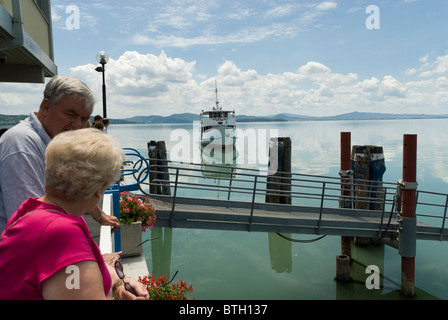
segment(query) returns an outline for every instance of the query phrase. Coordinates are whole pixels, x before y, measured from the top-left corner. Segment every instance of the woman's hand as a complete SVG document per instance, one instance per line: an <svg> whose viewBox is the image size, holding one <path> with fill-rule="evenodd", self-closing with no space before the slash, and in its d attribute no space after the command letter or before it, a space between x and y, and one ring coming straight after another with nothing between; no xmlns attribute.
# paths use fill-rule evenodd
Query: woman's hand
<svg viewBox="0 0 448 320"><path fill-rule="evenodd" d="M114 267L116 261L119 260L122 253L122 251L118 252L117 252L102 254L105 263L112 267Z"/></svg>
<svg viewBox="0 0 448 320"><path fill-rule="evenodd" d="M134 290L136 294L136 295L133 294L125 289L123 282L116 290L115 297L119 300L149 300L149 296L148 292L143 284L134 279L129 278L125 278L124 281L127 283L131 285L131 286Z"/></svg>
<svg viewBox="0 0 448 320"><path fill-rule="evenodd" d="M96 204L93 208L88 211L91 216L102 225L107 226L112 226L112 228L111 232L113 233L120 229L120 223L117 217L107 214L103 214L103 212L101 208L97 205ZM101 217L100 219L98 218Z"/></svg>
<svg viewBox="0 0 448 320"><path fill-rule="evenodd" d="M108 226L112 226L112 228L111 232L113 233L120 229L120 222L119 222L117 217L110 215L104 214L101 219L99 223L102 225Z"/></svg>

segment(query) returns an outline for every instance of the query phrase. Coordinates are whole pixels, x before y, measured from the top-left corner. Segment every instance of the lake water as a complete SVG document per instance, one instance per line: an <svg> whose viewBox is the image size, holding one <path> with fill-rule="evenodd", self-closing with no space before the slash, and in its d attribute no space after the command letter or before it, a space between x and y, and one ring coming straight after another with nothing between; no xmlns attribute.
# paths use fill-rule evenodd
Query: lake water
<svg viewBox="0 0 448 320"><path fill-rule="evenodd" d="M357 281L350 284L342 284L335 281L336 267L336 257L340 252L340 237L328 236L314 243L292 243L273 234L250 232L157 228L143 234L144 239L160 236L162 238L144 244L144 250L150 272L170 278L178 271L176 278L193 284L194 290L190 297L201 299L398 299L401 279L401 259L397 250L387 246L363 247L352 245L352 254L357 262L352 264L351 274ZM281 137L290 137L292 142L292 172L338 177L340 165L340 132L351 132L351 145L375 145L383 147L386 166L383 181L396 182L402 175L403 134L417 134L418 159L417 176L419 190L448 193L448 145L445 131L448 126L448 119L423 120L341 121L272 122L268 123L238 123L238 128L246 133L255 132L258 148L264 151L263 146L271 132ZM188 146L190 151L189 158L191 162L201 162L195 150L196 127L192 124L158 124L154 125L110 125L108 132L120 141L123 147L135 148L147 156L147 144L150 140L165 141L169 158L178 157L179 146ZM448 242L418 241L415 271L416 298L448 298ZM381 290L368 290L365 286L365 266L376 264L381 270ZM242 167L267 167L263 152L251 153L243 152ZM309 239L314 237L303 235L291 235L296 239ZM186 133L192 142L185 140Z"/></svg>

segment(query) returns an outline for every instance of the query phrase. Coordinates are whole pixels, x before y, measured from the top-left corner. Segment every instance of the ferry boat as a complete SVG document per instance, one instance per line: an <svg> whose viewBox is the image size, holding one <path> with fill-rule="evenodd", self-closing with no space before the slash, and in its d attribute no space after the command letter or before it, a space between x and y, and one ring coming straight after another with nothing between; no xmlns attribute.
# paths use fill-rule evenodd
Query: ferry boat
<svg viewBox="0 0 448 320"><path fill-rule="evenodd" d="M200 117L200 126L201 134L200 132L201 144L203 147L207 146L224 148L227 150L232 150L236 139L236 135L235 131L236 127L236 122L235 111L223 110L219 104L217 87L215 81L215 87L216 99L215 106L210 110L206 111L202 110Z"/></svg>

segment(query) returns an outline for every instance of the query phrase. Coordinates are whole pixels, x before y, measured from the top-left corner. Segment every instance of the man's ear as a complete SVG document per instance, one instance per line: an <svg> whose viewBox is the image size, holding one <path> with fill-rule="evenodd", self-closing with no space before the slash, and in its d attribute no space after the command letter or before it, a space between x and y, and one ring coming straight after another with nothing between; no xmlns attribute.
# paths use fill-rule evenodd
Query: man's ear
<svg viewBox="0 0 448 320"><path fill-rule="evenodd" d="M39 113L42 112L47 113L49 111L50 107L50 100L48 98L44 98L41 103L40 107L39 108Z"/></svg>

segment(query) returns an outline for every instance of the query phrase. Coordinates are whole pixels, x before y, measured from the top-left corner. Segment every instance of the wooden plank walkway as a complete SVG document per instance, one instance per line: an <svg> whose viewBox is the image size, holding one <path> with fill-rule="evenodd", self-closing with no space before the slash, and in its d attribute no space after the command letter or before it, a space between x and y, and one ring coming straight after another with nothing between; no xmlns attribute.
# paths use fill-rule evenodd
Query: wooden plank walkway
<svg viewBox="0 0 448 320"><path fill-rule="evenodd" d="M208 205L176 204L172 212L173 206L171 201L163 201L156 199L150 199L156 209L157 221L155 227L187 228L263 232L272 232L317 235L352 236L365 237L383 237L391 239L395 238L399 227L397 215L393 214L388 227L389 213L385 213L382 218L381 212L335 208L326 210L321 214L317 213L315 207L309 207L308 213L305 207L290 206L291 211L285 211L285 206L281 205L283 211L254 209L251 216L251 208L240 208L233 206L226 207L210 205L214 200L205 201ZM440 240L440 229L417 221L417 239L434 240ZM178 198L179 202L200 202L204 199L194 199ZM217 201L217 205L222 205L222 201ZM294 210L300 207L300 211ZM152 196L157 198L160 196ZM444 234L448 234L445 230Z"/></svg>
<svg viewBox="0 0 448 320"><path fill-rule="evenodd" d="M156 209L157 219L156 226L179 228L191 228L225 230L244 231L291 233L302 234L374 237L378 237L381 224L381 216L358 216L323 214L319 221L319 214L311 212L288 212L254 209L251 217L251 209L230 207L229 208L212 206L180 204L175 204L175 209L172 213L172 203L164 201L152 200ZM387 235L392 236L396 231L396 223L391 223Z"/></svg>

